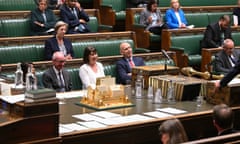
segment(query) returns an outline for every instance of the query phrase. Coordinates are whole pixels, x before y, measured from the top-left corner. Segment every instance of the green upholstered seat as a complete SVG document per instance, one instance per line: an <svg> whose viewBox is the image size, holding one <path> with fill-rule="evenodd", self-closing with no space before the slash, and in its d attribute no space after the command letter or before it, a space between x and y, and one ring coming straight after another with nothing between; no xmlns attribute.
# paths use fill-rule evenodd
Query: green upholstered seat
<svg viewBox="0 0 240 144"><path fill-rule="evenodd" d="M9 46L3 47L5 46L0 46L0 55L1 59L0 62L1 64L5 64L21 62L25 62L36 61L41 59L42 60L38 54L36 50L35 45L23 45L19 46L15 45L17 46Z"/></svg>
<svg viewBox="0 0 240 144"><path fill-rule="evenodd" d="M212 6L227 5L236 5L236 0L181 0L179 1L182 7L183 6ZM170 3L170 1L168 0L158 0L160 1L159 4L160 7L169 7Z"/></svg>
<svg viewBox="0 0 240 144"><path fill-rule="evenodd" d="M232 16L232 12L215 12L213 13L208 13L209 23L212 23L217 22L222 15L227 15Z"/></svg>
<svg viewBox="0 0 240 144"><path fill-rule="evenodd" d="M238 32L233 32L232 35L232 37L234 41L235 46L240 46L240 33Z"/></svg>
<svg viewBox="0 0 240 144"><path fill-rule="evenodd" d="M125 41L130 43L133 49L134 52L135 48L133 40L129 39L125 39L123 40L112 40L98 41L92 42L94 41L89 41L79 42L73 43L73 49L76 58L81 58L83 57L83 53L84 49L88 46L92 46L96 48L97 50L98 56L107 56L120 55L119 46L121 42Z"/></svg>
<svg viewBox="0 0 240 144"><path fill-rule="evenodd" d="M32 10L36 8L36 4L35 4L34 0L0 0L0 11L19 11L28 10Z"/></svg>
<svg viewBox="0 0 240 144"><path fill-rule="evenodd" d="M29 18L24 18L20 19L3 19L1 20L2 34L9 37L25 36L29 36L30 34L30 22Z"/></svg>
<svg viewBox="0 0 240 144"><path fill-rule="evenodd" d="M208 13L185 13L185 16L189 25L194 25L196 27L206 27L209 23Z"/></svg>
<svg viewBox="0 0 240 144"><path fill-rule="evenodd" d="M185 52L183 53L188 56L189 63L187 64L190 66L199 66L201 63L201 55L200 40L202 40L203 36L204 35L186 35L182 36L172 36L171 39L171 44L173 48L177 49L181 49Z"/></svg>
<svg viewBox="0 0 240 144"><path fill-rule="evenodd" d="M102 4L101 5L106 6L113 7L111 8L115 11L116 19L117 20L125 20L126 15L125 11L126 7L126 1L122 0L102 0Z"/></svg>
<svg viewBox="0 0 240 144"><path fill-rule="evenodd" d="M88 23L89 27L92 33L93 32L98 32L98 19L95 17L90 17L90 21Z"/></svg>

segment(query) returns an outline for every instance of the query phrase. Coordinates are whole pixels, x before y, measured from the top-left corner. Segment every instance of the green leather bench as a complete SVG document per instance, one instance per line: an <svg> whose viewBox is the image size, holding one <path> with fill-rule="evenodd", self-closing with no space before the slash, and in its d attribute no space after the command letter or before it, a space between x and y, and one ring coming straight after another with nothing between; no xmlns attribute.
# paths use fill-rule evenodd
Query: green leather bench
<svg viewBox="0 0 240 144"><path fill-rule="evenodd" d="M0 35L2 35L6 37L10 37L29 36L30 34L30 11L20 11L16 12L0 12L0 17L2 17L0 20ZM86 9L85 12L89 14L90 20L88 23L89 26L91 30L91 32L95 33L98 32L103 32L101 31L107 32L112 31L112 26L104 25L101 24L101 22L99 14L99 10L95 9ZM55 13L57 18L59 18L59 10L56 10Z"/></svg>
<svg viewBox="0 0 240 144"><path fill-rule="evenodd" d="M42 45L38 44L29 44L18 46L20 45L10 46L0 46L0 58L1 56L0 63L3 64L7 64L21 62L28 62L33 61L31 62L39 61L43 61L45 60L44 51L44 41ZM130 39L125 39L123 40L112 40L96 41L76 42L72 42L74 54L75 54L75 58L82 58L85 47L90 46L92 46L96 48L98 52L99 57L108 56L121 55L119 50L119 46L121 42L125 41L130 43L133 49L135 52L135 48L134 41Z"/></svg>
<svg viewBox="0 0 240 144"><path fill-rule="evenodd" d="M36 8L36 4L35 4L34 0L1 0L0 3L0 11L19 11L28 10L32 10Z"/></svg>
<svg viewBox="0 0 240 144"><path fill-rule="evenodd" d="M200 40L202 40L203 36L202 34L198 34L194 35L171 36L171 45L170 50L172 51L176 51L179 64L180 67L193 66L200 67L201 61L201 57L202 59L201 53Z"/></svg>
<svg viewBox="0 0 240 144"><path fill-rule="evenodd" d="M124 0L96 0L99 5L97 7L99 8L101 17L102 24L107 25L113 26L115 31L121 31L125 30L125 25L126 11L125 13L126 5L126 1Z"/></svg>
<svg viewBox="0 0 240 144"><path fill-rule="evenodd" d="M70 63L72 62L68 62L65 64L65 68L70 74L73 85L73 90L77 90L82 89L82 83L79 77L79 70L80 66L83 62L83 60L81 59L77 59L72 61L73 64ZM117 55L119 56L103 57L99 57L99 62L101 62L103 64L104 70L105 75L109 75L113 77L116 77L117 73L116 72L116 64L115 66L116 61L122 57L121 55ZM145 60L145 64L148 65L154 65L163 64L165 63L165 59L162 53L149 53L147 54L135 54L135 56L139 56L143 58ZM35 72L38 82L38 88L43 87L42 81L42 77L43 73L47 68L47 67L51 66L51 62L46 62L45 64L36 62L36 64L34 61ZM5 69L5 67L7 66L3 65L3 70L1 74L5 76L9 79L14 79L14 74L16 67L16 65L10 70ZM171 65L175 65L176 61L176 56L174 52L168 52L169 55L172 59L170 63L167 64ZM42 66L45 65L44 67Z"/></svg>
<svg viewBox="0 0 240 144"><path fill-rule="evenodd" d="M71 35L66 35L66 37L70 39L72 43L75 56L75 58L82 58L84 49L88 46L92 46L96 48L98 52L99 57L121 55L119 48L121 42L127 42L131 44L134 53L149 52L148 50L144 49L138 48L135 40L135 33L129 31L127 32L122 32L114 33L116 32L100 33L79 34ZM0 39L0 58L1 56L0 63L3 64L7 64L21 62L29 62L44 61L45 59L44 48L44 44L45 40L53 36L35 36L31 37L26 37L8 38L4 38Z"/></svg>
<svg viewBox="0 0 240 144"><path fill-rule="evenodd" d="M179 1L182 7L183 6L212 6L227 5L236 5L237 1L235 0L179 0ZM162 7L169 7L170 5L170 1L168 0L160 0L159 5L157 6Z"/></svg>

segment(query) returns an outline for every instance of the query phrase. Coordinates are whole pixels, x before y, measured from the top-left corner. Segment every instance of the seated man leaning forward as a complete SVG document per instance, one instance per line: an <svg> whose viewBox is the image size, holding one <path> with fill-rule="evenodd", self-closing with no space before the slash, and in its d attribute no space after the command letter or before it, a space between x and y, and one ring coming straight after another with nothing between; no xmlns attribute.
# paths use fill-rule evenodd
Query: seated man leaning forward
<svg viewBox="0 0 240 144"><path fill-rule="evenodd" d="M204 48L217 48L222 46L224 39L232 39L230 24L230 17L228 15L224 15L219 18L218 22L213 23L208 25L205 31L203 39L201 42L201 47Z"/></svg>
<svg viewBox="0 0 240 144"><path fill-rule="evenodd" d="M118 84L125 84L128 82L126 81L131 81L131 77L132 67L137 66L141 66L145 65L144 60L140 57L133 57L132 54L132 49L129 43L125 42L124 42L120 44L120 53L124 56L118 61L117 61L116 65L117 75L116 79Z"/></svg>
<svg viewBox="0 0 240 144"><path fill-rule="evenodd" d="M213 67L214 72L216 72L220 74L225 74L229 72L235 65L239 59L240 54L239 51L235 50L234 46L234 42L230 39L225 39L223 43L223 50L219 52L215 55L215 58L214 62Z"/></svg>
<svg viewBox="0 0 240 144"><path fill-rule="evenodd" d="M53 66L49 68L49 69L45 71L43 75L42 80L44 87L54 89L58 92L71 91L72 87L72 82L70 76L70 74L66 71L64 69L64 65L66 61L66 58L65 58L63 53L59 51L58 51L53 54L52 61Z"/></svg>

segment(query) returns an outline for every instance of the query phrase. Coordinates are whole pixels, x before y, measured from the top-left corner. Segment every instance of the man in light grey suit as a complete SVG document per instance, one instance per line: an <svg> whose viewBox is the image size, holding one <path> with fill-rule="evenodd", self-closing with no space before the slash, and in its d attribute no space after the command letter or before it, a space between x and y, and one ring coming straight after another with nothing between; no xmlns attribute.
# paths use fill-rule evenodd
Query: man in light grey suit
<svg viewBox="0 0 240 144"><path fill-rule="evenodd" d="M218 73L221 74L225 74L229 72L235 65L236 63L239 59L240 53L234 47L234 42L230 39L225 39L223 43L223 50L219 52L215 55L215 59L213 65L213 71Z"/></svg>
<svg viewBox="0 0 240 144"><path fill-rule="evenodd" d="M64 70L64 65L66 61L66 60L63 53L58 51L54 53L52 59L53 66L49 68L49 69L44 72L42 79L44 87L54 89L58 92L71 91L72 87L72 82L70 76L68 72Z"/></svg>

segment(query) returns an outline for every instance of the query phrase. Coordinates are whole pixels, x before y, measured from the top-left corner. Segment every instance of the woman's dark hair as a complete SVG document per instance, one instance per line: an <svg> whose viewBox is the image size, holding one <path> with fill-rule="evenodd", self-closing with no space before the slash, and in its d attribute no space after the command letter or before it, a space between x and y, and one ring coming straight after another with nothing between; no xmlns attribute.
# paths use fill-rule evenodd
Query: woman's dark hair
<svg viewBox="0 0 240 144"><path fill-rule="evenodd" d="M93 51L93 53L97 53L97 52L96 48L92 47L93 46L89 46L84 49L83 59L84 63L89 63L89 56Z"/></svg>
<svg viewBox="0 0 240 144"><path fill-rule="evenodd" d="M150 11L151 11L151 8L153 4L157 4L156 0L149 0L148 4L147 5L147 10Z"/></svg>

